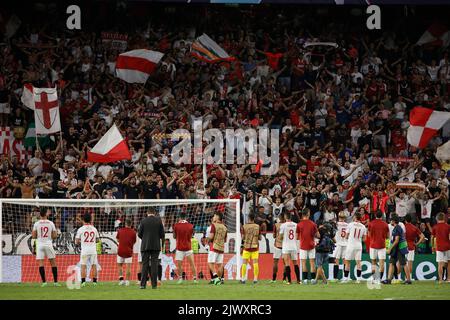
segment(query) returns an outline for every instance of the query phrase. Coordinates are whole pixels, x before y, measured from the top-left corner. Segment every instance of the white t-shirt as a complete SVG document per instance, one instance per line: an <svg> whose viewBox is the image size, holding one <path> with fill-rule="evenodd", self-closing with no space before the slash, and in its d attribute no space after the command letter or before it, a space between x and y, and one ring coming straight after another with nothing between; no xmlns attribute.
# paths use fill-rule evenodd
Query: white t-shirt
<svg viewBox="0 0 450 320"><path fill-rule="evenodd" d="M282 212L283 208L284 208L284 204L281 203L280 205L276 205L276 203L273 203L272 206L272 212L274 219L278 218Z"/></svg>
<svg viewBox="0 0 450 320"><path fill-rule="evenodd" d="M419 202L421 206L421 218L423 219L427 218L431 218L431 215L432 205L434 201L432 200L428 200L426 201L421 199Z"/></svg>
<svg viewBox="0 0 450 320"><path fill-rule="evenodd" d="M77 230L76 237L74 238L82 240L81 241L81 255L86 255L97 254L96 245L97 239L99 239L99 234L97 230L93 225L87 224L81 227Z"/></svg>
<svg viewBox="0 0 450 320"><path fill-rule="evenodd" d="M347 222L339 221L337 223L336 243L337 245L342 246L346 246L347 244L346 234L347 234L348 223Z"/></svg>
<svg viewBox="0 0 450 320"><path fill-rule="evenodd" d="M396 197L396 212L399 217L403 217L407 215L409 213L409 209L411 206L411 204L415 202L415 199L414 198L410 198L406 196L402 199Z"/></svg>
<svg viewBox="0 0 450 320"><path fill-rule="evenodd" d="M281 225L280 228L280 234L283 234L282 250L298 250L297 241L297 224L291 221L290 222L286 222Z"/></svg>
<svg viewBox="0 0 450 320"><path fill-rule="evenodd" d="M348 236L348 240L347 245L348 247L362 249L362 240L367 231L366 227L361 223L359 222L351 222L348 226L347 232Z"/></svg>
<svg viewBox="0 0 450 320"><path fill-rule="evenodd" d="M102 165L97 169L103 177L104 179L108 179L107 178L109 174L111 170L112 171L113 168L111 166L107 165Z"/></svg>
<svg viewBox="0 0 450 320"><path fill-rule="evenodd" d="M41 159L34 157L30 159L28 163L28 166L33 166L37 165L31 171L34 177L42 174L43 168L43 162Z"/></svg>
<svg viewBox="0 0 450 320"><path fill-rule="evenodd" d="M46 219L44 220L40 220L35 223L32 230L37 232L37 245L40 246L52 246L52 240L51 235L53 231L56 231L56 227L55 227L54 223Z"/></svg>

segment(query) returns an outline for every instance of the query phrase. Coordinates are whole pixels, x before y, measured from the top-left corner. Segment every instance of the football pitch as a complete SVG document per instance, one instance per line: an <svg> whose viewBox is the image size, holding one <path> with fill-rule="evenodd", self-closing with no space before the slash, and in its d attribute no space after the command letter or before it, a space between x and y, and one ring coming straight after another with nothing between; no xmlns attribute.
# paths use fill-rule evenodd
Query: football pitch
<svg viewBox="0 0 450 320"><path fill-rule="evenodd" d="M257 284L248 283L243 285L235 281L229 281L219 286L210 285L206 281L198 284L194 284L188 281L178 286L174 281L165 281L159 289L153 290L148 286L146 290L142 290L134 283L129 286L119 286L117 282L103 282L94 287L90 284L80 289L68 289L63 282L61 287L55 287L50 283L42 289L39 283L13 284L0 284L0 300L212 300L216 299L225 300L256 300L260 299L273 300L409 300L413 299L428 300L450 300L450 283L438 285L435 281L416 282L409 286L401 284L383 285L378 289L374 288L370 289L365 282L359 284L353 283L342 284L338 283L301 285L295 284L287 285L280 282L271 285L268 281L261 281Z"/></svg>

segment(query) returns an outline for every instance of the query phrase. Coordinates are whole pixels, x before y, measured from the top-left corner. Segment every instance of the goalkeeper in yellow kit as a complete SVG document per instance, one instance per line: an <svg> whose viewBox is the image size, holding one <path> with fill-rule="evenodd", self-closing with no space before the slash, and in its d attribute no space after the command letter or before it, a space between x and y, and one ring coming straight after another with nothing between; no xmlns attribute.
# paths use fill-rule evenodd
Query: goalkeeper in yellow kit
<svg viewBox="0 0 450 320"><path fill-rule="evenodd" d="M255 217L253 213L250 213L248 217L248 223L243 226L241 231L242 235L242 239L243 251L242 256L241 279L241 283L245 283L246 280L247 262L252 259L254 277L252 282L256 284L258 280L259 270L259 266L258 262L259 256L259 241L261 238L260 229L259 225L254 222Z"/></svg>

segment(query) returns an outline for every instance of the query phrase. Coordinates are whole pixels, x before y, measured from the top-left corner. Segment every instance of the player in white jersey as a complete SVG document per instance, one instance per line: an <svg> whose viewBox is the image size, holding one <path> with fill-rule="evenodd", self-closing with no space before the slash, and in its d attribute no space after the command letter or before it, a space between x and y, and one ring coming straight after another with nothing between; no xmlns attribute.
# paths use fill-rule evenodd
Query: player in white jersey
<svg viewBox="0 0 450 320"><path fill-rule="evenodd" d="M291 284L291 275L290 262L292 261L294 265L296 272L297 280L300 281L299 270L297 275L298 265L298 237L297 224L291 220L291 216L290 212L285 212L284 215L286 222L281 225L279 231L282 242L282 255L284 263L285 275L287 279L287 284Z"/></svg>
<svg viewBox="0 0 450 320"><path fill-rule="evenodd" d="M344 283L350 280L349 274L350 270L350 264L352 260L356 260L357 270L357 283L361 282L360 281L361 275L361 267L362 245L362 241L366 241L366 236L367 230L365 226L360 222L361 217L361 213L355 213L355 220L348 225L346 234L347 242L347 246L345 256L345 263L344 278L340 281Z"/></svg>
<svg viewBox="0 0 450 320"><path fill-rule="evenodd" d="M335 260L333 271L333 276L334 280L337 280L340 267L340 260L342 259L345 266L345 256L347 244L347 237L346 239L347 233L348 224L346 221L346 215L342 210L338 216L339 221L336 223L337 231L335 236L336 244L335 249L332 256Z"/></svg>
<svg viewBox="0 0 450 320"><path fill-rule="evenodd" d="M91 223L91 213L86 213L83 217L83 226L78 229L76 235L75 240L77 245L81 244L81 286L85 287L86 283L86 266L88 263L93 266L91 269L93 282L94 287L97 283L97 247L96 243L100 241L99 234L97 230Z"/></svg>
<svg viewBox="0 0 450 320"><path fill-rule="evenodd" d="M41 209L40 215L40 219L34 224L32 232L33 246L33 250L36 254L36 259L39 264L39 271L42 281L42 285L43 287L47 285L46 280L45 273L44 260L46 256L50 263L52 268L52 272L55 286L59 286L57 278L57 266L55 260L55 252L53 247L52 240L57 239L57 233L56 228L53 222L48 220L48 216L52 211L49 209Z"/></svg>

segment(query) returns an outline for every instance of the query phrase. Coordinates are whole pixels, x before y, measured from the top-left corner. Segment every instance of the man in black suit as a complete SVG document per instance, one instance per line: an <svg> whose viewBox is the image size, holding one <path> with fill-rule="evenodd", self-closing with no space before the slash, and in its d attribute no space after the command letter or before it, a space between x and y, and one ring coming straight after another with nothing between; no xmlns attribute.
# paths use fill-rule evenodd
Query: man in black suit
<svg viewBox="0 0 450 320"><path fill-rule="evenodd" d="M152 290L157 288L158 261L158 257L164 242L165 236L164 227L160 217L156 216L154 208L148 208L147 217L141 221L139 228L138 235L141 240L142 268L142 275L140 288L145 290L149 266L150 262L151 270L151 276Z"/></svg>

